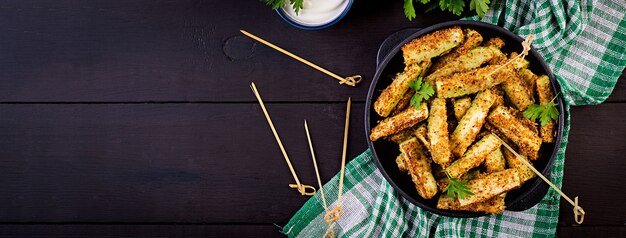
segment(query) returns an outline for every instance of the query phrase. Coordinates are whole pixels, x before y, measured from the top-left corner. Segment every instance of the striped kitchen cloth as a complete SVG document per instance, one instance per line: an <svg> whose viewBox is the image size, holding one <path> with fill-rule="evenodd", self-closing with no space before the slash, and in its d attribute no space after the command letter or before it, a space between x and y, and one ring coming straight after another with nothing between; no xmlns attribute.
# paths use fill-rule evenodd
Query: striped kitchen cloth
<svg viewBox="0 0 626 238"><path fill-rule="evenodd" d="M563 138L552 168L551 181L561 188L565 152L570 126L569 107L576 105L597 104L602 102L609 96L626 64L626 1L617 1L515 0L511 1L494 1L484 18L472 17L468 19L482 21L501 26L523 37L529 34L534 34L533 45L549 64L561 86L562 93L566 100L566 111ZM422 237L427 236L448 237L551 237L555 235L558 220L560 195L551 188L540 203L530 209L519 212L506 211L502 214L485 216L477 218L451 218L430 213L412 204L396 193L377 168L370 151L368 150L346 165L342 206L343 214L338 221L337 235L341 237ZM281 231L291 237L321 237L328 227L323 218L325 214L319 193L307 201ZM338 188L338 174L323 187L331 208L336 202Z"/></svg>

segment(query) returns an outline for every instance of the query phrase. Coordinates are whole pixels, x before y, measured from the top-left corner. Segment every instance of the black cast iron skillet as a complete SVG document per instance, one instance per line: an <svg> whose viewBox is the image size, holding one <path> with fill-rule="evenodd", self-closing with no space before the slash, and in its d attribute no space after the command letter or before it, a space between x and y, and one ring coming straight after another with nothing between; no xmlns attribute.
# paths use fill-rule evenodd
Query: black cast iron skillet
<svg viewBox="0 0 626 238"><path fill-rule="evenodd" d="M420 36L438 30L458 25L464 28L471 28L480 32L485 41L492 37L497 36L505 40L506 44L502 49L503 52L521 52L522 48L521 43L524 39L501 27L485 23L470 21L451 21L438 24L422 29L406 29L393 34L385 40L379 49L377 63L377 70L369 89L365 111L365 127L367 140L378 167L385 178L400 195L412 203L426 210L436 214L452 217L477 217L485 215L484 213L457 211L440 210L436 208L437 196L429 200L424 199L419 196L409 175L398 170L395 160L400 151L396 143L380 139L374 143L369 138L371 128L376 125L378 121L383 119L373 109L373 103L383 89L391 83L391 76L403 70L404 66L401 49L403 45ZM549 186L538 177L526 182L521 188L508 192L505 201L507 210L520 211L530 208L537 204L547 193ZM560 114L558 120L556 143L542 144L540 158L534 162L535 167L546 177L550 179L550 168L557 154L558 148L554 145L559 145L561 141L564 117L563 101L560 93L556 100ZM560 88L548 66L533 47L526 59L530 61L530 69L538 75L546 74L550 79L554 92L560 92Z"/></svg>

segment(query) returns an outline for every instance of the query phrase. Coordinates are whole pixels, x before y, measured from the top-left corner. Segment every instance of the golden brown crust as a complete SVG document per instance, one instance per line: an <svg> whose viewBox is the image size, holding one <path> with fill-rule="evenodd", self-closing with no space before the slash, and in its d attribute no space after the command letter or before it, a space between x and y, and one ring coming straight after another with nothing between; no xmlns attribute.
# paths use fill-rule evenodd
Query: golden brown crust
<svg viewBox="0 0 626 238"><path fill-rule="evenodd" d="M466 206L472 204L488 200L501 194L521 186L518 169L507 169L499 172L492 173L484 177L471 180L466 184L470 189L473 195L459 200L459 204L462 206Z"/></svg>
<svg viewBox="0 0 626 238"><path fill-rule="evenodd" d="M380 116L387 117L396 106L410 88L409 86L411 82L415 81L423 69L417 65L408 65L403 72L398 74L390 85L385 88L379 96L374 103L374 109Z"/></svg>
<svg viewBox="0 0 626 238"><path fill-rule="evenodd" d="M459 26L455 26L447 29L440 30L421 36L402 46L402 49L405 65L415 64L438 56L447 52L457 46L464 38L463 32Z"/></svg>
<svg viewBox="0 0 626 238"><path fill-rule="evenodd" d="M472 102L472 100L469 96L465 96L463 97L458 98L454 98L452 99L453 105L455 118L458 120L461 120L462 116L465 115L465 114L470 107Z"/></svg>
<svg viewBox="0 0 626 238"><path fill-rule="evenodd" d="M520 78L519 74L512 73L514 74L507 74L507 78L505 80L502 84L502 87L505 93L510 100L519 110L523 111L529 106L534 103L534 99L532 95L528 85Z"/></svg>
<svg viewBox="0 0 626 238"><path fill-rule="evenodd" d="M466 153L462 157L455 161L449 166L445 169L449 176L453 178L459 178L469 170L478 166L494 151L500 147L501 141L497 139L494 135L490 134L482 138L468 149Z"/></svg>
<svg viewBox="0 0 626 238"><path fill-rule="evenodd" d="M441 68L447 64L451 61L464 54L470 50L478 46L482 43L483 39L482 35L476 31L468 28L463 30L465 37L464 41L457 46L448 53L438 58L432 67L432 71L436 71L436 70Z"/></svg>
<svg viewBox="0 0 626 238"><path fill-rule="evenodd" d="M410 101L414 94L415 94L415 90L409 89L406 92L398 102L390 114L392 116L394 116L398 114L404 110L410 105ZM424 77L431 65L431 61L429 59L428 61L424 61L418 64L422 69L420 74L419 77Z"/></svg>
<svg viewBox="0 0 626 238"><path fill-rule="evenodd" d="M505 46L505 41L499 37L492 37L483 45L488 46L492 46L497 48L500 49Z"/></svg>
<svg viewBox="0 0 626 238"><path fill-rule="evenodd" d="M405 110L409 105L411 99L415 93L415 91L411 89L410 88L398 102L396 106L389 115L394 116Z"/></svg>
<svg viewBox="0 0 626 238"><path fill-rule="evenodd" d="M484 162L484 165L487 173L491 173L501 171L505 169L506 167L506 162L504 156L500 147L494 151L487 156Z"/></svg>
<svg viewBox="0 0 626 238"><path fill-rule="evenodd" d="M518 169L521 183L523 183L537 176L532 170L521 161L512 153L507 149L503 149L503 155L506 160L508 167ZM522 158L526 161L530 162L526 157L522 156Z"/></svg>
<svg viewBox="0 0 626 238"><path fill-rule="evenodd" d="M513 73L511 67L506 67L501 69L492 75L487 75L500 66L494 65L487 66L462 73L458 73L448 76L438 78L435 83L436 87L437 96L447 98L458 97L478 92L492 87L502 83L505 79L502 74L506 74Z"/></svg>
<svg viewBox="0 0 626 238"><path fill-rule="evenodd" d="M538 78L538 76L533 73L530 69L521 69L519 73L522 79L528 87L531 97L533 97L534 98L536 94L535 90L536 88L536 82Z"/></svg>
<svg viewBox="0 0 626 238"><path fill-rule="evenodd" d="M483 125L488 114L490 108L496 99L496 95L490 90L486 90L477 94L477 95L470 107L460 121L450 137L451 148L452 154L458 158L462 156L470 145L475 139Z"/></svg>
<svg viewBox="0 0 626 238"><path fill-rule="evenodd" d="M494 126L516 145L519 149L521 154L525 155L534 160L538 158L538 153L542 142L540 137L534 132L525 127L515 116L513 116L507 108L503 106L499 106L492 111L487 118L489 123Z"/></svg>
<svg viewBox="0 0 626 238"><path fill-rule="evenodd" d="M415 137L400 144L400 150L404 157L406 166L420 196L425 199L429 199L435 196L438 191L437 183L432 174L431 170L430 161L423 152L422 147Z"/></svg>
<svg viewBox="0 0 626 238"><path fill-rule="evenodd" d="M538 97L540 105L544 105L550 102L554 98L554 94L552 90L549 78L545 75L541 75L543 76L537 78L536 83ZM544 143L550 143L554 142L556 131L556 125L555 121L551 120L547 125L541 126L540 130L540 134L542 139Z"/></svg>
<svg viewBox="0 0 626 238"><path fill-rule="evenodd" d="M395 160L399 170L403 172L408 172L408 167L405 161L404 155L405 154L401 153L396 157L396 160Z"/></svg>
<svg viewBox="0 0 626 238"><path fill-rule="evenodd" d="M537 122L536 124L534 121L524 117L522 112L514 108L509 108L511 107L507 108L510 113L514 116L521 122L523 126L537 134L539 133L537 126Z"/></svg>
<svg viewBox="0 0 626 238"><path fill-rule="evenodd" d="M428 120L428 136L430 143L430 150L433 161L445 168L451 163L451 158L450 145L448 131L446 105L446 100L442 98L435 98L431 103L431 107Z"/></svg>
<svg viewBox="0 0 626 238"><path fill-rule="evenodd" d="M500 195L482 202L479 202L465 206L461 206L458 200L454 198L451 198L444 194L440 195L437 205L437 209L450 210L479 212L483 212L489 214L498 214L503 213L506 207L505 204L505 199L506 193Z"/></svg>
<svg viewBox="0 0 626 238"><path fill-rule="evenodd" d="M379 139L399 132L415 125L419 122L425 120L428 116L428 109L426 103L422 102L418 109L412 106L407 108L406 110L397 115L392 117L386 118L373 128L370 134L370 140L375 141Z"/></svg>
<svg viewBox="0 0 626 238"><path fill-rule="evenodd" d="M430 142L427 136L428 131L427 128L427 124L426 122L422 122L416 127L418 128L414 130L414 134L417 139L421 142L422 142L422 144L430 153Z"/></svg>
<svg viewBox="0 0 626 238"><path fill-rule="evenodd" d="M490 61L494 57L495 57L500 50L496 48L492 47L477 47L472 49L461 55L455 59L451 60L444 66L435 71L429 75L424 79L425 82L429 82L431 86L434 85L433 81L438 79L438 78L454 74L455 73L466 72L470 70L478 68L482 65Z"/></svg>
<svg viewBox="0 0 626 238"><path fill-rule="evenodd" d="M414 131L413 127L406 129L399 132L386 137L384 138L387 140L392 141L398 144L413 137Z"/></svg>

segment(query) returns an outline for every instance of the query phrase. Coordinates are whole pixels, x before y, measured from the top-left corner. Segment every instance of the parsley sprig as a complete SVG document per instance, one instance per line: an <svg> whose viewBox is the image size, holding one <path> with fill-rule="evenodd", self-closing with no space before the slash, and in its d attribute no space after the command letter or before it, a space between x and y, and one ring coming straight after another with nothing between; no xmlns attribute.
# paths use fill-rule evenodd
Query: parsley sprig
<svg viewBox="0 0 626 238"><path fill-rule="evenodd" d="M460 180L450 177L446 172L446 176L447 176L449 180L448 185L443 189L443 193L444 191L448 197L455 198L463 199L470 196L474 195L474 194L466 184L468 180Z"/></svg>
<svg viewBox="0 0 626 238"><path fill-rule="evenodd" d="M427 100L432 96L434 95L434 89L428 83L424 82L422 82L422 77L419 77L417 80L413 81L409 84L409 87L415 90L415 94L413 96L410 101L410 105L415 107L415 108L419 109L421 104L422 99Z"/></svg>
<svg viewBox="0 0 626 238"><path fill-rule="evenodd" d="M272 7L273 9L277 9L283 6L287 0L260 0L263 2L267 5ZM299 12L303 7L303 0L289 0L289 1L297 15Z"/></svg>
<svg viewBox="0 0 626 238"><path fill-rule="evenodd" d="M546 125L552 120L557 120L560 113L559 112L556 107L557 104L553 101L558 97L558 93L551 101L543 105L531 104L523 113L524 117L534 121L538 118L542 126Z"/></svg>
<svg viewBox="0 0 626 238"><path fill-rule="evenodd" d="M413 7L413 2L418 2L422 4L430 4L426 12L433 10L438 7L443 11L447 11L451 12L456 15L461 15L465 7L467 0L441 0L437 1L425 0L404 0L404 12L407 18L410 20L414 19L416 15L414 5ZM479 17L483 17L489 8L490 0L469 0L469 7L471 11L475 11Z"/></svg>

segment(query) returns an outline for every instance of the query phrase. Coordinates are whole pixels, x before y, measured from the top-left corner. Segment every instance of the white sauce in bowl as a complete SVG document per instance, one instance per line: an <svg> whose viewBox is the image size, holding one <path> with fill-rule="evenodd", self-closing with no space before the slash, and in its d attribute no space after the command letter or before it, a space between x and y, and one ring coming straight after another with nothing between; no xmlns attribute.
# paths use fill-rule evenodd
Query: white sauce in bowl
<svg viewBox="0 0 626 238"><path fill-rule="evenodd" d="M310 26L320 26L333 21L340 16L347 7L349 3L349 0L304 0L302 9L300 9L298 14L296 15L295 11L291 5L289 0L285 0L285 5L281 8L285 15L301 25Z"/></svg>

